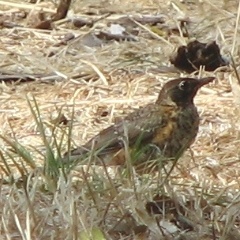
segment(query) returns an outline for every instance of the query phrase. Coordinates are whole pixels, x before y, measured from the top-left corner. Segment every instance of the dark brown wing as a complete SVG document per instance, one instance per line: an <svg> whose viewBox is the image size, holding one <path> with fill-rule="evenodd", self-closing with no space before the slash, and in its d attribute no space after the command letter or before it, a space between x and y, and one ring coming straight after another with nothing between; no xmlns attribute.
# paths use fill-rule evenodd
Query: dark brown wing
<svg viewBox="0 0 240 240"><path fill-rule="evenodd" d="M89 141L83 146L72 151L71 150L70 156L82 155L88 151L92 150L97 151L99 155L117 151L124 146L124 140L130 146L134 145L136 141L141 141L141 144L148 141L152 137L155 130L164 127L170 117L171 111L167 111L165 107L154 104L150 104L137 110L130 114L120 122L113 125L103 130ZM172 106L168 106L167 108L171 108L172 111Z"/></svg>

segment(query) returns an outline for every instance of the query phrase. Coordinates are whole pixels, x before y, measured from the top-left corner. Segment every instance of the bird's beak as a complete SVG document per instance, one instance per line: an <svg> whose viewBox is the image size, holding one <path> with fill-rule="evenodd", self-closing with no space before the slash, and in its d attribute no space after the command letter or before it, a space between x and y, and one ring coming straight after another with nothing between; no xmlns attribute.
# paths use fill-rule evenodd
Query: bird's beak
<svg viewBox="0 0 240 240"><path fill-rule="evenodd" d="M200 88L202 86L207 84L211 82L216 78L214 77L205 77L207 78L202 78L198 79L199 82L198 87Z"/></svg>

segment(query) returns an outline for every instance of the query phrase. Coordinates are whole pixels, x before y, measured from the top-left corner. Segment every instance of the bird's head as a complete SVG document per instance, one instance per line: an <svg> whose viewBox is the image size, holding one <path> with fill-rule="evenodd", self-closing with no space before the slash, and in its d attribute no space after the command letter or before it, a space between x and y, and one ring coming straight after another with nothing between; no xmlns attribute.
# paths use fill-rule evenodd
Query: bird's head
<svg viewBox="0 0 240 240"><path fill-rule="evenodd" d="M172 80L166 83L163 87L159 94L159 96L156 102L158 104L170 104L176 104L177 106L181 106L183 107L193 103L193 100L199 88L203 87L202 86L211 82L216 78L213 77L209 77L205 78L198 79L194 78L180 78Z"/></svg>

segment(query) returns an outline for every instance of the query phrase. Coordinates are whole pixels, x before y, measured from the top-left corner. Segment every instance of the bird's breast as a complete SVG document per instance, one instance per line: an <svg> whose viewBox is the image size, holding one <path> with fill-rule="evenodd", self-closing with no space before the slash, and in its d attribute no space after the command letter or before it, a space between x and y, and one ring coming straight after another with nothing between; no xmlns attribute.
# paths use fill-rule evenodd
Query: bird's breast
<svg viewBox="0 0 240 240"><path fill-rule="evenodd" d="M174 159L178 159L183 153L194 141L196 137L198 131L199 121L199 116L197 110L194 105L183 109L177 109L176 111L172 111L172 113L169 117L168 121L165 122L162 127L155 130L154 138L152 139L152 143L156 144L160 149L164 156Z"/></svg>

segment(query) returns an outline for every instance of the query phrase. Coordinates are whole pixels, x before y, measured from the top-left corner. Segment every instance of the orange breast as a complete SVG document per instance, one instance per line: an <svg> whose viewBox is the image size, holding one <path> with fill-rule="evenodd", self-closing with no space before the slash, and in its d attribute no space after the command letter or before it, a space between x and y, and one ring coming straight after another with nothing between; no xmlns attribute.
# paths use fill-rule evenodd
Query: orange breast
<svg viewBox="0 0 240 240"><path fill-rule="evenodd" d="M176 121L174 120L170 121L169 120L165 126L160 128L155 131L153 141L152 139L152 143L156 144L157 145L162 145L167 142L168 142L171 137L172 137L174 132L176 131L177 125Z"/></svg>
<svg viewBox="0 0 240 240"><path fill-rule="evenodd" d="M197 111L195 107L191 107L182 111L175 111L173 115L169 117L168 121L163 125L159 128L155 130L154 136L152 140L152 143L157 145L162 153L162 155L168 158L174 159L178 159L183 153L194 141L198 131L199 119Z"/></svg>

